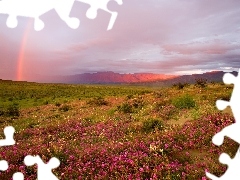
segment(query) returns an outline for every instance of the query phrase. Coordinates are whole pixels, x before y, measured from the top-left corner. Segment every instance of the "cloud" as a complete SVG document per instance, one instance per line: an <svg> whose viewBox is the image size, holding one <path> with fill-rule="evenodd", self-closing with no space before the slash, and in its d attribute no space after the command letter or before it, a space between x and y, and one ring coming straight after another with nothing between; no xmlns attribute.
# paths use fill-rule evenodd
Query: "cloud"
<svg viewBox="0 0 240 180"><path fill-rule="evenodd" d="M226 67L236 68L240 66L239 56L240 52L240 38L239 34L240 20L240 1L236 0L221 1L217 0L193 0L189 1L185 0L124 0L122 6L118 6L113 2L109 3L109 8L118 12L118 16L116 21L112 30L106 31L110 16L109 12L99 11L96 19L92 20L86 18L86 12L89 6L76 1L72 10L69 16L79 18L81 21L80 27L75 30L68 27L58 16L56 12L52 10L40 17L45 23L45 28L39 32L34 31L33 26L33 22L30 18L18 17L20 23L16 29L10 29L6 27L7 15L0 15L0 39L2 43L0 45L0 77L14 77L16 73L18 56L24 34L28 29L26 44L24 48L24 59L22 72L26 74L55 74L65 75L96 71L112 71L124 73L143 72L164 73L173 74L177 72L204 71Z"/></svg>
<svg viewBox="0 0 240 180"><path fill-rule="evenodd" d="M236 50L240 50L240 45L238 44L232 44L219 41L216 41L212 42L197 42L186 44L170 44L164 45L162 46L163 50L163 53L167 54L171 54L174 53L186 55L199 54L210 54L208 55L215 54L225 54L229 51Z"/></svg>

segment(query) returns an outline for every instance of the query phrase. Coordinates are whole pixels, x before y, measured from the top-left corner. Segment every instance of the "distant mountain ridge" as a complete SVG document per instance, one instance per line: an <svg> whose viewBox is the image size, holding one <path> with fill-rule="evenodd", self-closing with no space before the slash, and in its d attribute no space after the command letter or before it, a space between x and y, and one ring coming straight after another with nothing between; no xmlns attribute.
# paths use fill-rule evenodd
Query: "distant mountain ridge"
<svg viewBox="0 0 240 180"><path fill-rule="evenodd" d="M175 84L180 82L183 83L191 83L189 84L195 83L196 79L202 78L207 79L208 82L214 81L215 82L223 82L222 77L223 79L223 75L227 72L219 71L215 71L207 72L202 74L182 75L181 76L173 75L156 74L150 73L143 73L125 74L121 74L109 71L105 72L87 73L82 74L67 76L58 76L58 77L54 79L54 82L64 83L83 84L125 84L154 85L167 86ZM234 70L233 74L236 75L239 73L235 71Z"/></svg>
<svg viewBox="0 0 240 180"><path fill-rule="evenodd" d="M192 84L196 82L196 79L200 79L200 78L208 80L206 81L209 82L223 82L223 77L226 72L220 71L210 71L212 72L208 72L201 74L184 75L180 76L170 79L157 81L146 83L141 83L145 85L158 86L168 86L179 83L187 83ZM233 72L229 72L237 76L238 74L238 72L234 71Z"/></svg>
<svg viewBox="0 0 240 180"><path fill-rule="evenodd" d="M149 82L153 82L159 80L165 80L175 78L179 76L173 75L158 74L146 73L142 73L126 74L122 74L109 71L106 72L87 73L68 76L59 76L54 78L55 83L56 82L66 83L83 84L110 84L129 83L134 83Z"/></svg>
<svg viewBox="0 0 240 180"><path fill-rule="evenodd" d="M181 83L189 83L191 84L196 82L196 79L202 78L207 79L208 82L223 82L222 78L226 72L221 71L217 71L207 72L202 74L182 75L168 75L162 74L144 73L122 74L109 71L105 72L88 73L65 76L43 76L36 79L38 80L32 79L26 80L31 82L54 83L77 84L132 84L136 85L159 86L170 86L174 84ZM233 70L232 74L236 75L239 73Z"/></svg>

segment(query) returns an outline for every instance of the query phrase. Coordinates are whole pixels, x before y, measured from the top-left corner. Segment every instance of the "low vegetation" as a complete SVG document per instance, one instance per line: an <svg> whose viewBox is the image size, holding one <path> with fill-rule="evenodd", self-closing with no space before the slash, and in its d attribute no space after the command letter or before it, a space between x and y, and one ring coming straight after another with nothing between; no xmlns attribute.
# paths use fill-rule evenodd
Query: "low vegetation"
<svg viewBox="0 0 240 180"><path fill-rule="evenodd" d="M174 106L180 109L189 109L195 107L195 103L196 104L192 96L191 96L187 94L184 95L180 97L178 97L174 99L173 100L172 102Z"/></svg>
<svg viewBox="0 0 240 180"><path fill-rule="evenodd" d="M226 138L223 145L219 147L212 145L212 136L224 127L234 122L230 109L220 112L215 106L215 100L220 99L230 99L233 86L217 83L208 83L204 85L188 84L182 88L170 87L166 88L156 87L108 86L45 84L0 81L0 137L4 139L3 128L11 124L16 130L14 137L17 143L13 146L1 147L0 158L8 161L10 165L8 170L0 173L0 179L11 179L14 172L22 172L27 180L36 179L37 166L27 167L23 164L23 160L26 155L39 155L47 163L51 157L57 157L61 162L60 166L52 171L61 179L152 179L156 179L171 180L205 179L205 169L219 177L227 168L217 160L222 151L234 156L239 145L231 140Z"/></svg>

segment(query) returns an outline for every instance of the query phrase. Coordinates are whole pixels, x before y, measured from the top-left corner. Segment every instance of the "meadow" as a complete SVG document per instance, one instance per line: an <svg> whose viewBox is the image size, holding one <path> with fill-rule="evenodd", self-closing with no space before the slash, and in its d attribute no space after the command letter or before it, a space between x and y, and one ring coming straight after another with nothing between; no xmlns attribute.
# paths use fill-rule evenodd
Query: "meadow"
<svg viewBox="0 0 240 180"><path fill-rule="evenodd" d="M16 145L0 148L0 158L9 161L9 170L0 173L0 179L11 179L14 172L22 172L27 180L36 179L37 166L28 167L24 165L23 160L26 155L39 155L47 163L51 157L57 157L61 163L59 167L53 170L54 174L61 180L82 179L146 179L179 180L206 179L205 174L206 170L218 176L222 175L228 167L219 163L218 158L221 153L226 152L233 158L239 145L226 137L223 146L217 147L212 142L212 137L224 127L234 122L233 116L230 109L220 112L215 105L216 100L220 99L229 100L233 86L220 83L205 83L197 82L193 84L177 84L171 87L148 87L124 85L78 85L56 84L46 84L6 81L0 81L0 138L4 138L3 131L4 127L11 125L16 129L15 137Z"/></svg>

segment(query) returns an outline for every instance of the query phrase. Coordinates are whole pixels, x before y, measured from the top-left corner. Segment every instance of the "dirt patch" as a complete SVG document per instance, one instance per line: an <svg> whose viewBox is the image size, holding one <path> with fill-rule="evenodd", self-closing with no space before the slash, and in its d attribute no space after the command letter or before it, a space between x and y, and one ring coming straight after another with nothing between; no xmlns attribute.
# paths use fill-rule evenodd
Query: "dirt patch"
<svg viewBox="0 0 240 180"><path fill-rule="evenodd" d="M193 120L194 119L183 117L182 117L177 120L172 119L167 121L169 123L167 124L174 125L180 125L180 126L184 125L185 122Z"/></svg>

